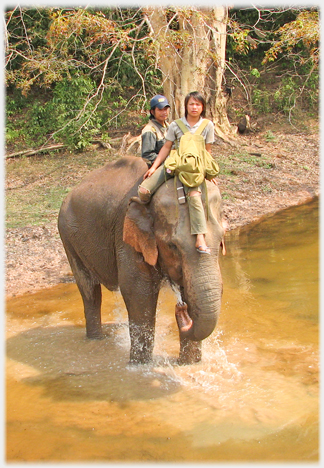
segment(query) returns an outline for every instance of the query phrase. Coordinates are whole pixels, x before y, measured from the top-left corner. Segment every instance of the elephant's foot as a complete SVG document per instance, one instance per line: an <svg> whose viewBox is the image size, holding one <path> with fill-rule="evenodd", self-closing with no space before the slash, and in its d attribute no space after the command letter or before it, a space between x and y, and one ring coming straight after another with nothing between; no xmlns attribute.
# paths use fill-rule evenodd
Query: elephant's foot
<svg viewBox="0 0 324 468"><path fill-rule="evenodd" d="M184 303L178 303L176 304L175 309L175 313L176 319L180 333L187 332L191 327L193 322L189 315L187 311L187 304L183 302Z"/></svg>
<svg viewBox="0 0 324 468"><path fill-rule="evenodd" d="M88 339L96 340L100 340L104 339L104 336L102 332L93 333L87 332L86 336L87 336Z"/></svg>
<svg viewBox="0 0 324 468"><path fill-rule="evenodd" d="M152 362L152 356L150 355L140 355L137 353L131 353L130 355L129 364L132 365L140 365L147 364L151 362Z"/></svg>
<svg viewBox="0 0 324 468"><path fill-rule="evenodd" d="M101 321L100 310L99 311L93 310L89 308L88 312L86 314L85 312L86 322L86 334L87 338L95 340L99 340L104 338L104 336L102 330L102 325Z"/></svg>
<svg viewBox="0 0 324 468"><path fill-rule="evenodd" d="M136 366L148 364L152 362L152 359L144 358L142 359L130 359L129 361L129 365Z"/></svg>

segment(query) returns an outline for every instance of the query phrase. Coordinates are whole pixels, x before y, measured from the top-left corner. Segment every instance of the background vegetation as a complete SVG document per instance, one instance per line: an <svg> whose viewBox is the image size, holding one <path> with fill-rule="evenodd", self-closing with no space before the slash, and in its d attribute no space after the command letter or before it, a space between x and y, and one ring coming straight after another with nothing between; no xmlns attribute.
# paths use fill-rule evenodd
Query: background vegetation
<svg viewBox="0 0 324 468"><path fill-rule="evenodd" d="M151 96L162 91L162 75L157 63L148 24L143 9L112 8L106 9L84 8L22 8L18 6L5 10L6 70L6 141L7 153L57 142L65 143L72 151L86 149L94 139L107 141L121 128L137 135L146 120L147 103ZM236 97L228 102L228 111L231 122L235 124L242 115L248 114L255 119L268 113L284 116L293 126L307 115L317 116L319 99L319 13L317 8L251 8L230 8L229 13L224 92ZM184 39L178 35L176 8L170 7L168 11L176 45Z"/></svg>

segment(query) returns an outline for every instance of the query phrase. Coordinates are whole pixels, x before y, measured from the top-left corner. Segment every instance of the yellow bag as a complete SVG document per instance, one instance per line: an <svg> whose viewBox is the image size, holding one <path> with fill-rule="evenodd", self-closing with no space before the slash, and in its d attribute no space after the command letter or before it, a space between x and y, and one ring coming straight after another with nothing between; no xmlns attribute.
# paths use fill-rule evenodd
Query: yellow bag
<svg viewBox="0 0 324 468"><path fill-rule="evenodd" d="M177 176L182 183L189 187L196 187L202 184L205 178L209 180L215 177L219 172L219 168L217 164L205 147L205 141L201 134L201 133L208 123L208 119L204 119L199 127L194 134L190 133L188 129L180 119L175 121L184 134L181 136L179 146L177 150L172 150L169 155L164 164L167 172Z"/></svg>

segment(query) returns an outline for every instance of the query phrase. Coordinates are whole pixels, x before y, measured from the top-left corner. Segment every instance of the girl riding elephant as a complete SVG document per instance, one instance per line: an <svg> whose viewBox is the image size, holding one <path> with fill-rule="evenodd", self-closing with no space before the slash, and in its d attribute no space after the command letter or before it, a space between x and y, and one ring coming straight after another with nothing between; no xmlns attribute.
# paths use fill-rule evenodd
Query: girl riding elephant
<svg viewBox="0 0 324 468"><path fill-rule="evenodd" d="M144 179L138 189L138 196L142 202L148 203L151 197L166 180L176 175L182 180L188 203L191 229L191 234L197 236L195 245L198 252L202 254L210 254L210 250L206 244L205 237L207 230L205 210L202 201L203 182L205 178L216 184L215 176L220 172L217 164L210 154L211 146L214 141L214 124L209 120L205 119L206 105L204 98L197 92L190 92L185 99L185 116L178 121L172 121L165 136L166 141L152 165L144 175ZM178 151L184 146L182 137L188 133L195 134L197 153L196 159L190 153L185 161L181 160L182 156ZM196 172L193 177L192 173L184 172L192 169L192 160L194 163ZM170 154L174 143L178 149ZM201 133L200 141L196 131ZM182 162L182 173L179 166Z"/></svg>

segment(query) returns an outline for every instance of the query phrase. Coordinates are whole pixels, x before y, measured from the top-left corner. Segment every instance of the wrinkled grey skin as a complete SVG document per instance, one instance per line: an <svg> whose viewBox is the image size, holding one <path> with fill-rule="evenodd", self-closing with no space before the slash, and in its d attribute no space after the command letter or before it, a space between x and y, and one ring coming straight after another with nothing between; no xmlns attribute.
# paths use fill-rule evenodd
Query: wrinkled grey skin
<svg viewBox="0 0 324 468"><path fill-rule="evenodd" d="M63 202L59 215L58 224L60 234L67 256L84 304L87 338L102 338L101 319L101 284L112 291L120 288L128 313L131 344L130 363L145 363L151 360L153 351L156 309L162 279L166 278L179 286L183 300L188 306L188 312L193 321L191 328L185 333L180 332L180 350L179 363L191 363L201 361L201 341L210 335L215 328L220 310L222 290L222 281L218 262L219 248L224 233L221 223L221 197L218 187L207 181L209 206L208 232L206 236L207 245L211 248L211 255L199 254L195 247L195 237L190 234L188 206L177 204L173 178L160 187L148 206L130 200L136 193L147 167L143 159L130 156L122 158L90 173L80 184L71 191Z"/></svg>

